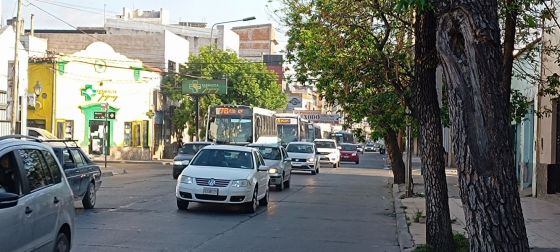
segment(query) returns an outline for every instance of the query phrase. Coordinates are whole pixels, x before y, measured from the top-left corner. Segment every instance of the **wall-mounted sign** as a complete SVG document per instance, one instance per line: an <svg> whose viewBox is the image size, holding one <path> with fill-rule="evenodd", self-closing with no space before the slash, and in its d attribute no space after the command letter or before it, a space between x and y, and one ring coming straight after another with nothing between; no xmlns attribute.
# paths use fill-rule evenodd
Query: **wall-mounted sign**
<svg viewBox="0 0 560 252"><path fill-rule="evenodd" d="M340 115L334 114L304 114L300 115L305 119L315 123L324 123L339 124L340 122Z"/></svg>
<svg viewBox="0 0 560 252"><path fill-rule="evenodd" d="M104 89L95 89L92 84L87 84L81 90L81 95L84 96L86 101L93 101L95 98L97 102L117 101L118 97L117 92L116 90Z"/></svg>
<svg viewBox="0 0 560 252"><path fill-rule="evenodd" d="M116 118L116 116L115 112L106 112L108 113L102 112L94 112L94 119L105 119L105 115L107 114L108 119L112 120Z"/></svg>
<svg viewBox="0 0 560 252"><path fill-rule="evenodd" d="M182 85L182 93L191 95L204 94L227 94L227 84L226 80L183 80Z"/></svg>
<svg viewBox="0 0 560 252"><path fill-rule="evenodd" d="M287 106L288 110L292 110L295 108L302 108L303 106L303 102L301 97L300 96L292 95L293 96L289 96L288 100L288 104Z"/></svg>

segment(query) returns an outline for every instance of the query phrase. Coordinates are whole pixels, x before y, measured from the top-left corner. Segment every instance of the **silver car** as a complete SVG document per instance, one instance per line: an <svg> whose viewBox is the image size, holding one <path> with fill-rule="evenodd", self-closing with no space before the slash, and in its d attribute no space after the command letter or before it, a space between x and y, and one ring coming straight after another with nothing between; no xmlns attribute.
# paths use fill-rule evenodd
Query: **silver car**
<svg viewBox="0 0 560 252"><path fill-rule="evenodd" d="M70 251L73 237L75 212L73 195L64 173L51 147L41 143L39 139L22 136L0 137L0 222L2 226L0 230L1 251ZM28 138L32 141L21 140L17 138Z"/></svg>
<svg viewBox="0 0 560 252"><path fill-rule="evenodd" d="M279 192L283 190L290 187L291 175L291 159L289 159L286 150L281 145L267 144L252 144L247 146L258 149L264 159L265 165L269 167L270 185L274 185Z"/></svg>
<svg viewBox="0 0 560 252"><path fill-rule="evenodd" d="M306 171L310 171L312 175L317 175L320 171L320 162L318 152L316 148L314 143L304 142L291 142L286 148L288 155L291 160L292 169L295 170Z"/></svg>

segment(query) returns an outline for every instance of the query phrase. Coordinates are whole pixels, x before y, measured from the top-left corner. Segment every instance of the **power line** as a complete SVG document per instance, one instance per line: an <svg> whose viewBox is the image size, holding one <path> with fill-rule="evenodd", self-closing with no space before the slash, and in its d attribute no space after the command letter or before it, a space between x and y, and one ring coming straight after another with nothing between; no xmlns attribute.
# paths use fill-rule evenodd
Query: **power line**
<svg viewBox="0 0 560 252"><path fill-rule="evenodd" d="M39 0L35 0L35 1L43 3L60 7L75 10L82 11L88 13L100 15L103 15L103 13L101 13L94 11L77 8L76 7L66 6L53 2L48 2Z"/></svg>
<svg viewBox="0 0 560 252"><path fill-rule="evenodd" d="M77 8L79 9L95 11L99 13L107 12L108 13L119 14L119 12L103 9L99 8L95 8L88 6L81 5L68 3L60 1L46 0L34 0L37 1L47 3L62 5L61 7Z"/></svg>
<svg viewBox="0 0 560 252"><path fill-rule="evenodd" d="M26 2L39 10L56 19L73 28L93 38L98 41L103 41L81 30L77 27L74 26L66 21L47 11L28 1Z"/></svg>

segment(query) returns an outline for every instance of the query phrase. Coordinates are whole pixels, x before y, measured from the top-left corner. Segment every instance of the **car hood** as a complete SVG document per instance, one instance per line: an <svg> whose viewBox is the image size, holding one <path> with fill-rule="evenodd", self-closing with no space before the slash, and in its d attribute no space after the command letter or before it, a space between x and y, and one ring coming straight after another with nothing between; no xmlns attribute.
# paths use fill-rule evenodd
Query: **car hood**
<svg viewBox="0 0 560 252"><path fill-rule="evenodd" d="M192 154L177 154L179 155L175 156L174 161L181 161L186 160L190 160L195 156Z"/></svg>
<svg viewBox="0 0 560 252"><path fill-rule="evenodd" d="M247 169L227 168L223 167L203 166L195 166L189 165L182 173L182 175L186 175L191 177L200 178L204 178L227 179L232 180L237 179L248 179L255 172L254 169Z"/></svg>
<svg viewBox="0 0 560 252"><path fill-rule="evenodd" d="M289 159L290 158L307 159L315 157L313 153L298 153L288 152Z"/></svg>
<svg viewBox="0 0 560 252"><path fill-rule="evenodd" d="M281 164L281 160L276 160L264 159L265 163L266 166L273 167L279 167Z"/></svg>
<svg viewBox="0 0 560 252"><path fill-rule="evenodd" d="M335 153L337 150L338 149L328 148L317 148L318 152L321 153Z"/></svg>

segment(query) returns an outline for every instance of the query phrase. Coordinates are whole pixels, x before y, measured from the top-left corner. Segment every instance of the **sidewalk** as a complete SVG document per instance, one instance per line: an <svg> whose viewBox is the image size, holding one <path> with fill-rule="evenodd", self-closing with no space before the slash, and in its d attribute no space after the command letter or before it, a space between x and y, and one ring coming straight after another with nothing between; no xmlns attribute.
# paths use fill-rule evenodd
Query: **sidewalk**
<svg viewBox="0 0 560 252"><path fill-rule="evenodd" d="M533 251L560 251L560 218L560 205L547 200L529 197L523 197L521 200L526 226L529 244ZM406 221L408 224L408 231L411 236L412 241L403 243L414 245L401 246L402 250L411 250L411 247L426 243L425 220L425 212L424 183L419 170L413 170L414 189L414 193L423 195L410 198L401 198L405 190L404 185L395 186L393 191L395 200L395 206L401 205L404 210ZM464 214L461 201L459 197L459 189L457 185L457 177L456 170L446 169L449 195L449 206L453 232L466 235Z"/></svg>
<svg viewBox="0 0 560 252"><path fill-rule="evenodd" d="M136 164L155 164L168 165L172 165L174 160L170 159L152 160L116 160L107 158L107 163L115 163ZM98 164L103 164L104 162L104 158L102 155L101 157L95 156L96 157L91 157L92 161L96 162Z"/></svg>

